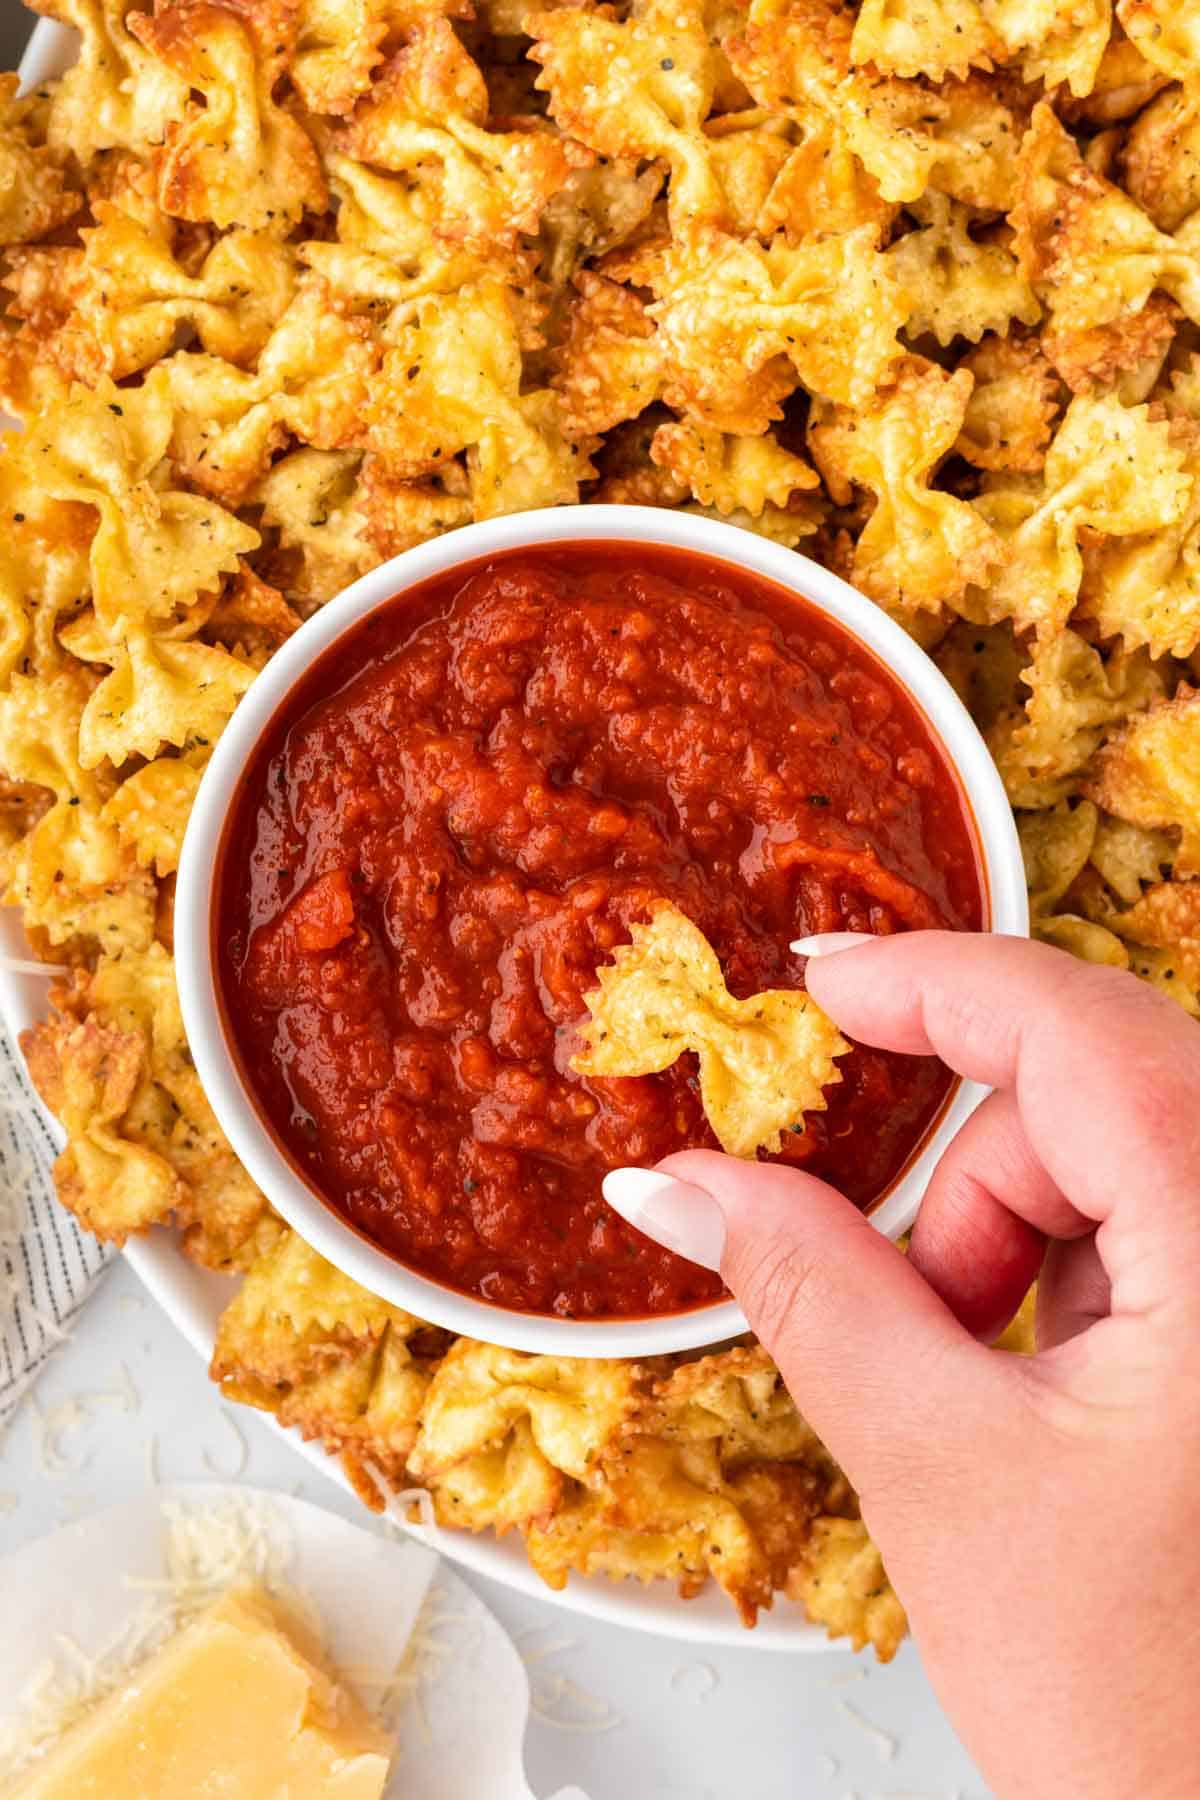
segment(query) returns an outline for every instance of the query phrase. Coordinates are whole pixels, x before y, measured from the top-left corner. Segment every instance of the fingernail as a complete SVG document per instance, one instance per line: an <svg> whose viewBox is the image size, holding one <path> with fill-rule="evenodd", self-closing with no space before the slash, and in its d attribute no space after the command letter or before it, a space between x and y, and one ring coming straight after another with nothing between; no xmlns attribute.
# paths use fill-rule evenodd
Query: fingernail
<svg viewBox="0 0 1200 1800"><path fill-rule="evenodd" d="M719 1270L725 1242L724 1217L709 1192L658 1171L629 1167L612 1171L603 1178L602 1189L605 1199L621 1217L647 1236L690 1261L708 1269Z"/></svg>
<svg viewBox="0 0 1200 1800"><path fill-rule="evenodd" d="M812 958L826 956L873 941L873 934L854 932L837 932L820 934L793 941L789 947L794 952Z"/></svg>

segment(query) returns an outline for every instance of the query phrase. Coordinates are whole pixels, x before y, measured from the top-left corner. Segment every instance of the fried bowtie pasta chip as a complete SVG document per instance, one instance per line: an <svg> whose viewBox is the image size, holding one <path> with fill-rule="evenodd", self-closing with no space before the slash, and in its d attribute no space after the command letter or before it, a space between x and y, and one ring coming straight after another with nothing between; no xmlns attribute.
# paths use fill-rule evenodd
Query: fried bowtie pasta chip
<svg viewBox="0 0 1200 1800"><path fill-rule="evenodd" d="M79 1023L62 1019L25 1034L22 1045L33 1084L63 1125L69 1142L53 1167L59 1199L97 1236L120 1243L127 1234L166 1217L180 1199L181 1183L164 1158L125 1136L121 1127L143 1075L144 1051L140 1035L103 1026L92 1016Z"/></svg>
<svg viewBox="0 0 1200 1800"><path fill-rule="evenodd" d="M1143 652L1112 654L1106 662L1099 651L1070 629L1034 644L1031 662L1021 673L1021 683L1029 692L1022 711L1015 705L1004 707L985 733L1013 806L1023 808L1043 808L1079 791L1081 779L1106 730L1162 697L1163 677Z"/></svg>
<svg viewBox="0 0 1200 1800"><path fill-rule="evenodd" d="M1194 80L1185 87L1172 86L1133 120L1120 155L1126 190L1162 232L1173 233L1200 207L1200 100Z"/></svg>
<svg viewBox="0 0 1200 1800"><path fill-rule="evenodd" d="M672 245L649 272L657 299L649 314L656 324L669 376L663 392L668 404L722 430L741 435L760 433L779 416L779 401L801 381L813 393L852 407L865 404L901 353L896 335L907 315L907 302L886 258L876 250L874 228L865 225L852 232L793 247L778 239L766 246L707 229Z"/></svg>
<svg viewBox="0 0 1200 1800"><path fill-rule="evenodd" d="M1121 24L1131 41L1147 61L1174 80L1193 84L1200 64L1200 31L1191 5L1174 6L1161 0L1117 0L1117 11Z"/></svg>
<svg viewBox="0 0 1200 1800"><path fill-rule="evenodd" d="M1129 536L1159 530L1180 520L1190 499L1191 479L1184 471L1184 453L1171 443L1166 421L1155 421L1145 406L1126 408L1112 396L1074 398L1048 451L1041 479L989 484L975 505L1003 541L1007 554L980 593L980 608L989 623L1010 616L1021 630L1034 627L1051 636L1064 626L1075 605L1084 572L1078 537L1085 528L1106 536Z"/></svg>
<svg viewBox="0 0 1200 1800"><path fill-rule="evenodd" d="M1140 899L1144 887L1158 882L1173 863L1174 846L1166 833L1150 830L1101 814L1089 859L1106 884L1123 904L1130 905Z"/></svg>
<svg viewBox="0 0 1200 1800"><path fill-rule="evenodd" d="M154 229L108 201L94 203L95 227L83 233L84 251L74 312L75 330L95 338L95 368L76 367L82 379L105 373L119 380L169 354L182 328L192 328L204 350L239 365L252 364L291 300L295 285L295 252L272 235L235 230L220 238L193 275L177 261L162 220Z"/></svg>
<svg viewBox="0 0 1200 1800"><path fill-rule="evenodd" d="M382 454L392 472L407 480L435 473L460 452L467 451L474 516L478 519L535 506L561 504L577 500L580 480L591 472L585 453L564 435L557 396L547 389L523 393L519 314L509 289L491 277L444 300L421 302L416 321L397 334L398 342L385 353L378 377L371 380L367 416L371 446Z"/></svg>
<svg viewBox="0 0 1200 1800"><path fill-rule="evenodd" d="M975 378L954 451L976 467L984 470L1034 473L1042 468L1058 407L1060 385L1035 339L1020 339L1011 334L1005 337L988 335L960 363Z"/></svg>
<svg viewBox="0 0 1200 1800"><path fill-rule="evenodd" d="M722 67L706 29L703 0L635 0L628 18L619 19L611 7L565 7L552 11L532 11L524 24L535 40L530 53L544 71L537 84L548 93L551 112L561 129L603 156L660 159L671 167L670 200L672 221L723 220L727 203L701 126L712 105Z"/></svg>
<svg viewBox="0 0 1200 1800"><path fill-rule="evenodd" d="M728 993L717 957L701 931L676 908L666 903L657 905L649 923L631 926L631 943L615 950L612 963L598 970L599 986L586 996L591 1016L582 1027L586 1048L572 1058L572 1067L586 1076L604 1078L652 1074L665 1069L687 1050L699 1055L701 1101L712 1129L726 1152L752 1158L760 1147L777 1153L783 1131L826 1105L823 1089L841 1078L834 1061L851 1048L819 1008L800 991L770 990L740 1001Z"/></svg>
<svg viewBox="0 0 1200 1800"><path fill-rule="evenodd" d="M1130 650L1144 645L1152 656L1170 655L1186 660L1200 645L1200 427L1192 426L1185 440L1188 455L1183 467L1193 482L1186 507L1175 521L1143 536L1106 539L1085 560L1085 575L1081 598L1080 615L1094 621L1103 638L1120 637Z"/></svg>
<svg viewBox="0 0 1200 1800"><path fill-rule="evenodd" d="M165 744L179 748L206 747L215 741L257 672L253 664L217 646L153 633L140 626L127 626L121 640L111 644L95 631L94 622L84 616L62 636L73 653L85 661L107 663L111 668L87 701L79 723L79 755L84 768L93 770L105 762L119 768L132 756L154 759Z"/></svg>
<svg viewBox="0 0 1200 1800"><path fill-rule="evenodd" d="M115 827L121 843L131 849L140 867L153 869L160 878L175 872L178 867L187 820L203 770L189 758L164 756L151 762L128 777L105 804L101 816L104 822Z"/></svg>
<svg viewBox="0 0 1200 1800"><path fill-rule="evenodd" d="M439 171L430 208L430 226L441 237L470 244L510 241L519 233L535 231L543 205L565 185L571 170L590 161L590 157L569 141L535 129L499 133L485 129L489 103L483 77L446 20L432 18L386 67L338 140L350 156L379 167L427 179L432 165Z"/></svg>
<svg viewBox="0 0 1200 1800"><path fill-rule="evenodd" d="M18 444L7 449L33 484L53 498L92 507L98 519L89 549L91 596L98 623L110 642L117 642L128 625L167 618L201 592L216 588L223 574L236 568L238 556L258 545L258 533L209 500L158 483L172 428L172 407L167 385L158 372L141 387L127 392L102 381L94 390L75 389L50 417L28 427Z"/></svg>
<svg viewBox="0 0 1200 1800"><path fill-rule="evenodd" d="M685 423L665 424L656 431L650 447L651 458L705 507L726 518L739 511L758 519L769 505L786 510L793 494L819 488L818 475L804 459L786 450L770 432L754 437L737 437Z"/></svg>
<svg viewBox="0 0 1200 1800"><path fill-rule="evenodd" d="M1182 683L1173 699L1161 701L1113 737L1099 753L1087 791L1105 810L1134 825L1179 833L1175 869L1180 876L1200 876L1200 692Z"/></svg>
<svg viewBox="0 0 1200 1800"><path fill-rule="evenodd" d="M666 380L662 351L643 299L633 290L586 270L574 277L575 293L568 303L563 340L556 352L552 383L560 397L565 430L577 439L601 433L642 412L659 397Z"/></svg>
<svg viewBox="0 0 1200 1800"><path fill-rule="evenodd" d="M825 1626L831 1637L846 1636L857 1649L870 1642L884 1663L894 1655L908 1628L904 1609L891 1586L878 1551L861 1521L835 1517L816 1520L805 1561L787 1586L790 1595L802 1601L811 1619Z"/></svg>
<svg viewBox="0 0 1200 1800"><path fill-rule="evenodd" d="M158 177L160 203L164 211L179 218L259 229L298 221L306 209L318 213L326 206L327 192L315 146L299 121L274 99L274 90L285 68L270 0L250 0L236 10L204 0L172 0L156 14L131 13L128 28L157 61L201 97L168 123Z"/></svg>
<svg viewBox="0 0 1200 1800"><path fill-rule="evenodd" d="M1022 270L1049 311L1052 333L1070 349L1072 339L1099 328L1125 323L1140 313L1156 289L1170 295L1192 319L1200 319L1200 256L1185 240L1163 233L1127 195L1089 167L1047 103L1040 103L1021 150L1021 198L1011 217ZM1101 335L1093 357L1101 366L1113 354L1111 340Z"/></svg>
<svg viewBox="0 0 1200 1800"><path fill-rule="evenodd" d="M295 9L294 44L288 58L288 75L304 104L314 113L343 115L370 85L372 74L385 55L388 41L402 37L437 17L468 19L473 15L468 0L300 0Z"/></svg>
<svg viewBox="0 0 1200 1800"><path fill-rule="evenodd" d="M368 321L346 316L331 304L326 284L313 274L304 279L261 352L254 372L243 371L218 358L179 351L153 372L163 382L173 407L170 447L173 463L194 484L234 505L243 501L289 436L321 449L362 448L367 435L365 419L370 381L378 367L382 350Z"/></svg>
<svg viewBox="0 0 1200 1800"><path fill-rule="evenodd" d="M1015 320L1030 326L1039 319L1041 308L1012 253L1002 242L971 236L968 210L940 196L931 196L927 202L916 203L921 226L898 239L887 254L902 288L917 299L905 329L911 340L930 333L944 347L961 336L977 343L985 332L1006 333Z"/></svg>
<svg viewBox="0 0 1200 1800"><path fill-rule="evenodd" d="M409 1466L418 1478L440 1475L479 1453L501 1447L520 1422L527 1420L535 1446L553 1467L581 1482L589 1481L598 1458L632 1412L639 1371L634 1363L604 1359L581 1359L528 1355L460 1338L439 1366L423 1410L419 1437Z"/></svg>
<svg viewBox="0 0 1200 1800"><path fill-rule="evenodd" d="M874 493L877 504L855 547L850 578L874 599L906 609L934 609L962 594L968 584L985 581L989 567L1004 555L1000 541L970 505L929 485L937 465L953 449L962 427L972 382L965 370L948 377L935 365L910 356L897 366L895 384L880 391L866 409L814 407L808 435L812 452L835 502L847 504L856 485Z"/></svg>
<svg viewBox="0 0 1200 1800"><path fill-rule="evenodd" d="M80 210L82 195L69 179L65 155L43 141L37 103L17 98L18 79L14 74L0 76L0 246L23 244L36 240L71 218Z"/></svg>
<svg viewBox="0 0 1200 1800"><path fill-rule="evenodd" d="M5 850L2 865L5 903L21 905L27 922L43 931L51 945L72 945L78 940L127 943L140 950L148 945L154 932L154 887L103 812L110 785L106 773L83 768L78 745L81 722L96 685L94 677L78 663L65 662L49 676L13 675L0 698L0 761L10 780L32 784L53 798L25 835Z"/></svg>
<svg viewBox="0 0 1200 1800"><path fill-rule="evenodd" d="M381 1504L368 1468L376 1468L388 1480L402 1482L429 1383L428 1365L409 1346L424 1327L407 1313L379 1302L316 1255L293 1232L285 1230L250 1268L241 1290L221 1316L210 1371L226 1398L259 1407L344 1459L348 1475L368 1504Z"/></svg>
<svg viewBox="0 0 1200 1800"><path fill-rule="evenodd" d="M49 110L48 141L86 163L97 153L116 147L139 151L162 142L170 121L181 117L188 98L188 82L148 51L130 29L131 0L37 0L36 10L79 32L80 54L55 87Z"/></svg>

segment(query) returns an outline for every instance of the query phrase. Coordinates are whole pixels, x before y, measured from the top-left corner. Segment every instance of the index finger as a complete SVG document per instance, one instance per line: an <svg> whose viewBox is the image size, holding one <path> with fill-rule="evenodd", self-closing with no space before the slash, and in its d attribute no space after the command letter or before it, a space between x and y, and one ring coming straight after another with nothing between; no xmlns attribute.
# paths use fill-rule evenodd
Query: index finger
<svg viewBox="0 0 1200 1800"><path fill-rule="evenodd" d="M1014 1093L1031 1146L1049 1175L1085 1216L1100 1223L1120 1212L1124 1221L1181 1228L1200 1240L1200 1207L1196 1172L1200 1164L1200 1032L1175 1004L1128 973L1082 963L1059 950L1018 938L941 932L922 932L886 937L809 961L805 981L814 998L848 1034L870 1044L915 1054L935 1054L964 1076Z"/></svg>

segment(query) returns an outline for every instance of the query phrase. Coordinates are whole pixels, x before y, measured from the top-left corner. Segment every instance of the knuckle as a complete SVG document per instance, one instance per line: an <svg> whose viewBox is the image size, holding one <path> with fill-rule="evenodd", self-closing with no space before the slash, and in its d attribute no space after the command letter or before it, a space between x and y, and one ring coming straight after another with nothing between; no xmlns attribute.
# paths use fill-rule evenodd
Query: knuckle
<svg viewBox="0 0 1200 1800"><path fill-rule="evenodd" d="M786 1357L788 1347L803 1335L803 1321L813 1310L821 1283L819 1264L794 1242L775 1231L751 1243L738 1246L726 1271L727 1279L756 1331L781 1359Z"/></svg>

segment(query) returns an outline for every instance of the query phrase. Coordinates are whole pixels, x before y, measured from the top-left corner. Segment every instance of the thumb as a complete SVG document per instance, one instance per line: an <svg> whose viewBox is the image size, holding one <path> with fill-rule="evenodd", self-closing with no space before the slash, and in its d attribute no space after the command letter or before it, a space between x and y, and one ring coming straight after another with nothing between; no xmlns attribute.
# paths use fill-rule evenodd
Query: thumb
<svg viewBox="0 0 1200 1800"><path fill-rule="evenodd" d="M797 1171L704 1150L671 1155L654 1170L619 1170L605 1178L604 1196L630 1223L655 1240L722 1273L753 1329L773 1356L797 1405L862 1494L890 1490L898 1478L911 1491L922 1468L969 1456L981 1424L996 1419L1004 1359L988 1356L909 1262L849 1201L823 1182Z"/></svg>

